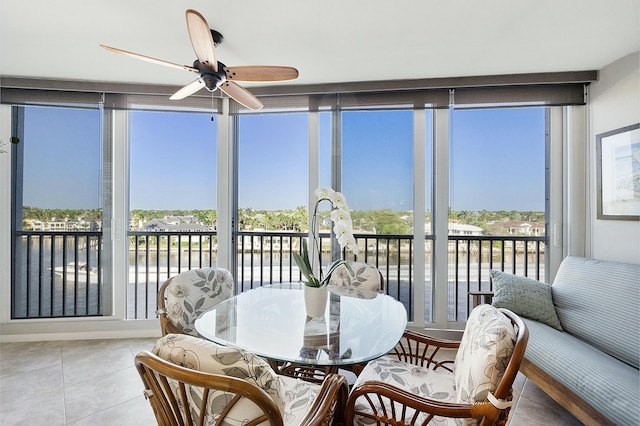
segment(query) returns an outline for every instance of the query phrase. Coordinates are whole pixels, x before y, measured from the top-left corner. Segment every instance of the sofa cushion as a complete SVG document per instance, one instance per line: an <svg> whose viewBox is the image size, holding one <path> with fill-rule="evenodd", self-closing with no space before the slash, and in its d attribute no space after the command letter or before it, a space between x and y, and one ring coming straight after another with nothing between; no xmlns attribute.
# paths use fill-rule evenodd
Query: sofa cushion
<svg viewBox="0 0 640 426"><path fill-rule="evenodd" d="M529 338L525 354L525 358L564 385L614 423L620 425L638 424L638 401L640 401L640 381L639 370L615 358L564 332L558 331L541 323L524 318L523 320L529 329Z"/></svg>
<svg viewBox="0 0 640 426"><path fill-rule="evenodd" d="M284 411L282 383L267 362L251 353L236 348L222 346L193 336L181 334L168 334L157 341L152 351L157 356L178 365L194 370L215 374L230 376L245 380L263 389L274 401L282 413ZM244 399L230 411L229 416L238 420L238 426L249 420L256 418L262 411L249 399ZM207 418L214 419L218 413L217 407L223 406L234 394L222 391L216 391L211 393L209 397L212 402L211 412L207 414ZM191 387L189 397L197 400L202 398L202 388Z"/></svg>
<svg viewBox="0 0 640 426"><path fill-rule="evenodd" d="M505 308L515 313L520 316L542 322L561 331L562 327L556 313L552 298L552 291L551 286L533 279L495 270L490 271L492 279L494 294L492 304L496 307Z"/></svg>
<svg viewBox="0 0 640 426"><path fill-rule="evenodd" d="M640 265L597 260L578 257L567 257L562 262L552 286L553 299L557 314L564 330L595 347L637 368L640 360L640 333L638 329L640 322Z"/></svg>

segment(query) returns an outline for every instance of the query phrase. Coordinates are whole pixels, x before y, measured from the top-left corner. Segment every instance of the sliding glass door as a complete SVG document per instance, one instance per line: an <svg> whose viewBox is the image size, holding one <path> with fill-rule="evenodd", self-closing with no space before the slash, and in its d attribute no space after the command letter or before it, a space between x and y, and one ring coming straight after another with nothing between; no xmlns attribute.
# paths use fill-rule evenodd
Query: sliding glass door
<svg viewBox="0 0 640 426"><path fill-rule="evenodd" d="M157 111L130 111L129 187L129 239L127 297L127 318L155 318L157 291L163 281L183 270L217 265L217 120L211 120L210 113Z"/></svg>
<svg viewBox="0 0 640 426"><path fill-rule="evenodd" d="M546 137L545 108L502 108L498 109L454 109L450 117L451 129L449 148L450 157L448 247L448 317L450 321L464 321L472 306L468 291L487 291L491 289L489 272L492 268L538 279L545 278L546 180Z"/></svg>
<svg viewBox="0 0 640 426"><path fill-rule="evenodd" d="M12 319L58 317L99 316L104 314L103 291L109 291L103 280L103 271L109 264L109 259L102 256L103 156L101 133L101 112L97 109L28 106L14 108L14 134L18 135L14 173L14 232L12 306Z"/></svg>
<svg viewBox="0 0 640 426"><path fill-rule="evenodd" d="M300 112L249 114L237 116L238 123L237 216L237 283L241 291L257 286L274 282L298 281L301 277L290 253L293 249L299 251L301 240L308 232L307 192L308 182L308 114Z"/></svg>

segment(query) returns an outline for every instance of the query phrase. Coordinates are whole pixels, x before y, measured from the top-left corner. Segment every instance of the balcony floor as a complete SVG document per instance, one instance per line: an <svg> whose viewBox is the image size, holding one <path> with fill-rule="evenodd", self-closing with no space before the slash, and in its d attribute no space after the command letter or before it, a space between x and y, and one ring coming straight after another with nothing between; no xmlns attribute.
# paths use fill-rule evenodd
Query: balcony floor
<svg viewBox="0 0 640 426"><path fill-rule="evenodd" d="M138 352L152 347L155 339L129 339L4 343L0 348L0 424L9 426L37 424L58 425L130 425L135 426L156 424L150 404L142 397L142 384L133 363L133 357ZM516 402L511 412L509 425L580 425L581 423L548 397L524 376L519 375L514 386L514 398Z"/></svg>

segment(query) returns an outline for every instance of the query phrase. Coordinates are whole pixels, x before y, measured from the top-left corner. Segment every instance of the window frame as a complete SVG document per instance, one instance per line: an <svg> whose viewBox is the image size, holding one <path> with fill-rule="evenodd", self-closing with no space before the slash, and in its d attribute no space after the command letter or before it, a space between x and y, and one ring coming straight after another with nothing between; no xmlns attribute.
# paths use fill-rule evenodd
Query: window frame
<svg viewBox="0 0 640 426"><path fill-rule="evenodd" d="M573 154L566 151L566 145L570 146L572 151L579 151L579 142L584 140L584 131L566 135L567 129L580 129L586 121L586 112L584 95L586 85L590 81L594 81L597 74L593 71L583 73L567 73L565 85L552 86L556 89L570 85L576 86L569 91L574 94L581 92L583 96L582 102L578 101L576 96L571 97L572 100L560 108L552 108L550 114L551 149L550 179L554 182L562 182L562 190L550 189L551 195L556 223L550 225L554 234L553 248L558 257L568 250L563 242L567 237L568 229L561 224L568 218L566 210L563 206L563 198L570 179L560 178L567 163L580 156L579 152ZM105 140L110 141L109 149L113 158L118 158L119 162L111 165L110 171L113 175L113 216L103 229L105 235L109 234L112 245L110 252L118 252L124 248L124 217L128 217L128 210L124 196L120 197L120 193L126 192L127 184L125 170L128 159L125 148L128 140L128 124L126 116L127 104L106 103L104 109L104 123L103 136ZM232 222L234 183L232 161L234 157L232 140L234 133L233 115L237 113L238 107L230 105L229 99L223 97L216 100L220 123L218 130L219 135L218 142L218 183L225 180L230 183L224 190L218 189L218 199L219 219L223 225L219 229L219 238L222 242L226 238L230 241L220 245L221 253L226 252L229 258L218 258L221 265L230 264L231 258L228 254L233 253ZM15 80L10 78L3 80L2 95L2 121L6 122L11 120L11 105L38 104L48 105L64 101L66 95L82 100L99 98L98 104L119 93L114 93L114 85L105 86L99 83L76 83L76 92L66 92L55 90L43 90L47 87L58 87L50 82ZM361 84L336 87L332 85L326 85L321 88L297 87L282 87L275 90L278 94L274 96L274 89L258 89L256 93L266 101L269 96L284 102L291 97L307 99L310 116L310 129L317 128L317 117L312 119L314 112L320 111L319 104L333 104L340 93L343 100L349 97L357 98L357 92L365 87ZM435 188L446 188L446 178L437 167L439 161L447 156L438 141L448 138L448 107L453 104L453 92L449 90L449 102L446 106L438 100L434 116L433 171ZM434 92L416 86L454 86L461 83L468 84L458 79L446 79L438 81L415 81L403 82L400 88L393 85L370 85L383 98L393 99L393 103L397 103L398 90L403 91L405 96L414 96L420 99L425 99L425 95ZM310 145L309 194L317 186L311 160L314 154L314 132L310 131ZM118 305L127 299L114 292L112 319L124 319L124 309L119 309ZM432 324L413 324L419 327L429 327L450 328L459 324L451 324L436 315ZM114 256L113 280L126 278L126 272L118 262L118 257ZM489 78L486 89L508 82L512 84L518 78L503 79L498 76ZM115 85L123 88L123 93L139 93L145 90L143 85ZM434 215L437 206L441 204L443 189L439 189L432 194ZM528 87L535 87L543 79L538 76L529 76L524 79ZM197 97L201 107L207 102L206 108L211 108L211 97ZM10 208L4 208L0 214L0 220L7 224ZM574 209L568 214L578 218L575 228L585 221ZM542 105L555 106L555 101L543 100ZM433 299L433 304L440 304L436 290ZM435 226L433 234L442 233L434 219ZM3 187L1 193L7 200L7 188ZM572 246L576 247L580 242L572 237ZM438 269L434 270L434 282L438 280ZM9 155L6 161L15 161L15 155ZM578 173L572 172L572 181L580 180L575 177ZM552 80L557 81L564 80L556 75ZM438 238L434 244L434 251L438 249ZM414 195L414 204L418 203L418 195ZM2 322L11 322L5 315ZM5 130L2 137L8 136L9 132ZM571 199L572 206L579 200ZM568 161L564 156L573 155ZM554 141L560 141L560 149ZM8 290L2 288L3 295ZM82 96L72 95L79 92ZM353 89L353 95L347 92ZM548 267L548 271L556 268ZM491 90L486 91L490 96Z"/></svg>

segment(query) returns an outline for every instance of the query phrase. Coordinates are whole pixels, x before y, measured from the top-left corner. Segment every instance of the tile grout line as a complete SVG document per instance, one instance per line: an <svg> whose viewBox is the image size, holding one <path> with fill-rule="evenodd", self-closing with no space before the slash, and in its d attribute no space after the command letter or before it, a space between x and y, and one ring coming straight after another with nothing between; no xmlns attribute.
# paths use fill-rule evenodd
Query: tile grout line
<svg viewBox="0 0 640 426"><path fill-rule="evenodd" d="M525 386L527 385L528 379L529 378L525 378L524 382L519 392L517 400L515 404L511 409L509 413L508 420L506 424L506 426L510 426L513 418L516 415L518 407L519 406L522 399L522 394L523 396Z"/></svg>
<svg viewBox="0 0 640 426"><path fill-rule="evenodd" d="M64 367L63 346L61 345L59 346L60 356L60 370L62 386L63 414L63 424L66 425L67 423L67 413L66 392L66 388L64 372Z"/></svg>

